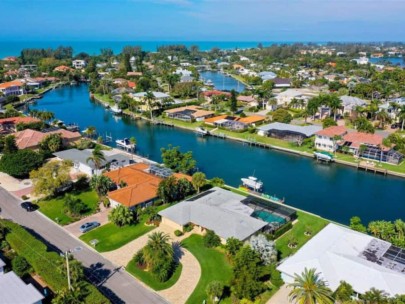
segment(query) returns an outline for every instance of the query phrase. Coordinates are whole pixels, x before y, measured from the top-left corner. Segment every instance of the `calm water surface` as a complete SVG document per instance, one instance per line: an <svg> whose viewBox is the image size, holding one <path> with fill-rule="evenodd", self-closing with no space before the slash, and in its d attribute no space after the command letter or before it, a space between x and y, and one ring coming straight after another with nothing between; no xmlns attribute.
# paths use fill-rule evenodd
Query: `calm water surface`
<svg viewBox="0 0 405 304"><path fill-rule="evenodd" d="M309 211L342 223L348 223L351 216L358 215L366 222L377 219L393 220L397 218L405 218L405 180L397 178L371 174L336 164L328 165L317 164L314 160L281 152L250 147L237 142L212 138L201 138L189 131L160 126L151 126L143 121L134 121L127 118L117 118L98 104L90 101L87 86L66 87L54 90L48 93L31 108L53 111L57 117L67 123L78 123L82 130L91 125L96 127L100 135L111 134L114 139L135 136L138 143L139 153L156 161L161 161L160 148L172 144L181 147L182 151L192 150L197 161L199 169L205 172L209 178L216 176L222 177L229 185L238 186L241 178L254 174L264 182L266 192L286 199L287 204Z"/></svg>
<svg viewBox="0 0 405 304"><path fill-rule="evenodd" d="M220 90L225 90L229 91L234 90L238 92L242 92L245 88L245 85L239 81L231 77L219 72L207 71L202 71L204 72L200 72L200 77L205 81L211 80L213 82L215 89Z"/></svg>

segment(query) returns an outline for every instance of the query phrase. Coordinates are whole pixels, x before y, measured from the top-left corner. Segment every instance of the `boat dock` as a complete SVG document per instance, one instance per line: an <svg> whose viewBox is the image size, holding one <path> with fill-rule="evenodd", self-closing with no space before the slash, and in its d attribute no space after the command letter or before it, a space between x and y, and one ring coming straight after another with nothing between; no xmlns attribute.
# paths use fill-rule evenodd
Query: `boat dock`
<svg viewBox="0 0 405 304"><path fill-rule="evenodd" d="M127 138L123 138L125 139L119 139L115 141L117 146L118 147L127 151L134 151L136 146L136 144L131 143L131 141Z"/></svg>
<svg viewBox="0 0 405 304"><path fill-rule="evenodd" d="M152 124L157 125L161 125L170 127L174 127L175 125L172 123L166 122L162 120L152 120Z"/></svg>
<svg viewBox="0 0 405 304"><path fill-rule="evenodd" d="M361 169L367 171L373 172L374 174L378 173L382 174L386 176L388 174L388 170L380 167L376 167L376 163L369 161L361 161L357 164L357 168L358 170Z"/></svg>

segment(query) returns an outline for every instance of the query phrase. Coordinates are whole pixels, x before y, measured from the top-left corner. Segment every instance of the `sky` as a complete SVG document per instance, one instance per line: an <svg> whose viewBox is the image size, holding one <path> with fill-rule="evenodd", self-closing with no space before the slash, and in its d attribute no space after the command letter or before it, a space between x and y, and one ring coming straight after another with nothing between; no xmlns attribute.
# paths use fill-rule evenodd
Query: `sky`
<svg viewBox="0 0 405 304"><path fill-rule="evenodd" d="M405 41L405 0L0 0L1 17L0 22L0 41L17 40L73 40L116 41L128 40L227 41Z"/></svg>

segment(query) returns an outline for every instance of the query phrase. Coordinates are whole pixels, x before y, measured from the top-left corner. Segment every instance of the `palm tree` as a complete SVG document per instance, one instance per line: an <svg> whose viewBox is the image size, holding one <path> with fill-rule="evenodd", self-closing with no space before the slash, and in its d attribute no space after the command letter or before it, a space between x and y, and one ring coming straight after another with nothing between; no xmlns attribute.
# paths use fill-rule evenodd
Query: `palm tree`
<svg viewBox="0 0 405 304"><path fill-rule="evenodd" d="M333 304L333 300L331 291L326 285L325 281L321 280L319 273L316 273L316 269L309 269L309 271L306 267L304 271L301 275L295 274L294 283L288 285L293 288L289 295L289 299L291 302L295 302L299 304Z"/></svg>
<svg viewBox="0 0 405 304"><path fill-rule="evenodd" d="M383 291L373 288L371 288L369 292L368 290L363 296L362 299L368 304L380 304L387 303L388 297L387 293Z"/></svg>
<svg viewBox="0 0 405 304"><path fill-rule="evenodd" d="M401 130L402 131L404 130L405 118L405 105L403 105L402 107L401 105L399 117L400 121L402 121Z"/></svg>
<svg viewBox="0 0 405 304"><path fill-rule="evenodd" d="M90 185L92 189L96 192L99 198L100 199L105 196L110 189L113 184L112 180L108 177L103 175L93 175L90 181Z"/></svg>
<svg viewBox="0 0 405 304"><path fill-rule="evenodd" d="M390 117L388 113L384 110L380 110L376 115L376 117L380 122L380 126L383 130L385 126L385 123L390 121Z"/></svg>
<svg viewBox="0 0 405 304"><path fill-rule="evenodd" d="M163 259L173 259L174 252L173 248L171 244L169 235L162 232L153 232L149 237L147 244L143 249L143 253L144 257L146 263L149 268L153 268L153 266L157 264Z"/></svg>
<svg viewBox="0 0 405 304"><path fill-rule="evenodd" d="M148 109L149 109L150 113L151 121L153 121L153 109L155 105L155 101L156 99L153 93L149 91L146 93L144 98Z"/></svg>
<svg viewBox="0 0 405 304"><path fill-rule="evenodd" d="M87 158L86 162L89 163L90 161L93 162L94 165L97 171L99 170L102 164L102 162L106 160L103 152L102 151L100 146L96 146L93 150L91 156Z"/></svg>
<svg viewBox="0 0 405 304"><path fill-rule="evenodd" d="M327 104L330 108L333 113L334 117L335 122L336 120L336 116L337 112L342 106L342 102L338 96L334 94L329 96Z"/></svg>

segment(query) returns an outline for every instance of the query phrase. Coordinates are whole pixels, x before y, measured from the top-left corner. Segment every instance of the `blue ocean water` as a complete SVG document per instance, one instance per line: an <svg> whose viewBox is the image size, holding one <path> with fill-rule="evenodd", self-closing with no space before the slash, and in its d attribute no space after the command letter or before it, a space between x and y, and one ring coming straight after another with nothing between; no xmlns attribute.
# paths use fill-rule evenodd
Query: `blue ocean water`
<svg viewBox="0 0 405 304"><path fill-rule="evenodd" d="M232 49L239 48L243 49L248 48L257 47L260 42L256 41L0 41L0 58L8 56L16 56L20 55L21 50L25 48L56 48L59 46L72 46L75 54L82 52L85 52L91 55L99 54L101 48L111 48L114 52L116 54L120 53L123 47L128 45L137 46L141 46L144 51L156 51L159 46L167 45L180 44L186 45L188 47L195 45L199 46L200 50L204 51L209 50L215 47L222 49ZM262 46L268 46L275 43L280 43L289 44L293 42L262 42Z"/></svg>

